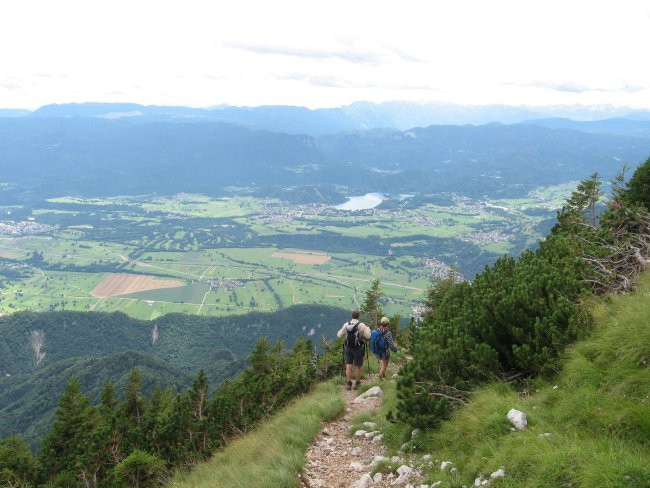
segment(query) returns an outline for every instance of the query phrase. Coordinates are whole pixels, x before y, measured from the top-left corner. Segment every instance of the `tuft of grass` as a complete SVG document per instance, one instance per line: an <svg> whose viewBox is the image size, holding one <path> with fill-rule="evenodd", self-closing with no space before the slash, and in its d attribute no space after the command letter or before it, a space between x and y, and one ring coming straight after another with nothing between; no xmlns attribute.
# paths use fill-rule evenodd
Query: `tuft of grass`
<svg viewBox="0 0 650 488"><path fill-rule="evenodd" d="M343 411L345 403L335 382L328 382L320 384L310 393L292 403L254 431L232 442L220 452L188 473L177 473L170 483L171 487L214 488L233 488L254 486L264 488L292 488L296 486L296 476L304 467L306 450L313 439L321 429L323 420L335 417Z"/></svg>
<svg viewBox="0 0 650 488"><path fill-rule="evenodd" d="M412 439L408 428L398 423L381 424L382 418L362 419L377 421L386 436L388 447L396 454L402 442L408 440L407 454L417 463L420 455L431 454L434 462L424 467L425 483L441 482L441 488L473 486L475 477L486 476L503 466L506 473L505 478L493 480L491 487L533 488L543 486L580 488L605 487L650 487L650 274L643 275L637 291L633 295L612 297L593 305L594 326L590 336L568 349L558 376L551 380L536 379L526 386L527 395L522 395L512 386L501 383L490 384L477 391L469 404L454 412L451 420L444 422L435 430L424 432ZM527 413L528 427L523 431L513 431L505 416L512 407ZM382 416L395 406L395 390L387 384ZM457 476L440 472L439 465L443 461L453 461L459 472ZM550 438L538 438L543 433L552 433Z"/></svg>

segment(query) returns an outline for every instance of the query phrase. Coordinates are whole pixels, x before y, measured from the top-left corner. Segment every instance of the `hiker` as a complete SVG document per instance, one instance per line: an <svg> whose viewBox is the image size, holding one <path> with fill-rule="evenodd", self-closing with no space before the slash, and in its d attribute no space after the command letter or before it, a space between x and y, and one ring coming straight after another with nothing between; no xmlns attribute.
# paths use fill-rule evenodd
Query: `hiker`
<svg viewBox="0 0 650 488"><path fill-rule="evenodd" d="M382 317L378 328L372 331L371 336L371 350L377 357L380 363L379 379L384 380L385 378L385 371L388 365L391 351L397 352L397 347L394 342L392 334L388 328L389 320L387 317Z"/></svg>
<svg viewBox="0 0 650 488"><path fill-rule="evenodd" d="M363 358L365 350L364 344L371 336L370 328L359 321L360 311L353 311L351 320L345 323L337 334L337 338L345 337L344 346L344 357L346 368L347 391L353 389L352 382L352 367L356 366L354 390L358 388L361 382L361 371L363 364Z"/></svg>

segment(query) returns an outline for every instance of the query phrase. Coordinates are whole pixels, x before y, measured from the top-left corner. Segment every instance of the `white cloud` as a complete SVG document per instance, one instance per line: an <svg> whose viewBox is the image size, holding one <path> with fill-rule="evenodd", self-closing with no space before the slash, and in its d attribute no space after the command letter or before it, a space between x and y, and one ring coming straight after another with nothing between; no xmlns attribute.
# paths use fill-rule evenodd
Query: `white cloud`
<svg viewBox="0 0 650 488"><path fill-rule="evenodd" d="M129 101L152 104L177 104L207 106L225 103L244 105L267 104L300 104L312 107L340 105L357 100L437 100L462 103L570 104L577 103L606 103L650 108L650 73L645 62L650 41L647 4L644 0L574 0L570 1L462 0L454 2L359 0L264 1L216 2L204 0L150 0L101 2L85 0L23 0L0 3L0 44L6 47L0 51L0 107L36 107L45 103L77 101Z"/></svg>

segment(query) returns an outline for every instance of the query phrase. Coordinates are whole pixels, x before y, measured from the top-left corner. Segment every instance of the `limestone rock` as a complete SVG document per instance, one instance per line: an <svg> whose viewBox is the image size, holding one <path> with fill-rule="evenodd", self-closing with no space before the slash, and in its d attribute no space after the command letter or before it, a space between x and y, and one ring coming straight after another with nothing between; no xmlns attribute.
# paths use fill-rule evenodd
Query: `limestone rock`
<svg viewBox="0 0 650 488"><path fill-rule="evenodd" d="M398 456L394 456L389 460L393 463L397 463L401 462L401 458Z"/></svg>
<svg viewBox="0 0 650 488"><path fill-rule="evenodd" d="M357 430L354 435L357 436L364 436L366 433L366 431L364 430Z"/></svg>
<svg viewBox="0 0 650 488"><path fill-rule="evenodd" d="M440 470L443 471L444 471L453 467L453 462L449 461L443 461L440 466Z"/></svg>
<svg viewBox="0 0 650 488"><path fill-rule="evenodd" d="M422 461L427 461L431 460L432 456L429 454L425 454L427 455L422 456Z"/></svg>
<svg viewBox="0 0 650 488"><path fill-rule="evenodd" d="M360 479L353 485L353 488L368 488L373 481L373 479L370 475L366 473L366 474L362 475Z"/></svg>
<svg viewBox="0 0 650 488"><path fill-rule="evenodd" d="M364 421L363 426L371 430L376 428L377 426L378 425L374 422L365 422Z"/></svg>
<svg viewBox="0 0 650 488"><path fill-rule="evenodd" d="M500 478L505 477L505 472L503 468L500 468L500 469L492 473L490 476L491 479Z"/></svg>
<svg viewBox="0 0 650 488"><path fill-rule="evenodd" d="M352 462L351 464L350 462L349 468L355 471L360 472L364 471L366 469L364 465L362 463L358 462Z"/></svg>
<svg viewBox="0 0 650 488"><path fill-rule="evenodd" d="M382 441L384 437L384 434L381 434L374 437L373 436L372 442L377 443Z"/></svg>
<svg viewBox="0 0 650 488"><path fill-rule="evenodd" d="M374 386L362 394L355 398L354 403L359 403L363 402L367 399L373 397L383 397L384 394L382 389L378 386Z"/></svg>
<svg viewBox="0 0 650 488"><path fill-rule="evenodd" d="M373 479L374 484L375 483L378 483L382 481L383 477L383 476L381 472L377 472L379 473L376 473Z"/></svg>
<svg viewBox="0 0 650 488"><path fill-rule="evenodd" d="M524 430L527 425L527 418L526 414L520 411L515 409L511 409L507 414L507 418L516 429L520 430Z"/></svg>

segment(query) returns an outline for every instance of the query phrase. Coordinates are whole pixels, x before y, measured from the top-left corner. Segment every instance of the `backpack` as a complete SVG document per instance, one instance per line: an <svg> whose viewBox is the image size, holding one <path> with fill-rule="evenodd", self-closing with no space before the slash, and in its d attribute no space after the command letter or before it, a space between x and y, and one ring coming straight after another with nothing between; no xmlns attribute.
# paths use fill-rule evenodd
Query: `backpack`
<svg viewBox="0 0 650 488"><path fill-rule="evenodd" d="M379 356L383 355L386 351L388 347L384 336L385 336L386 331L380 329L376 329L371 332L370 345L371 350L375 355Z"/></svg>
<svg viewBox="0 0 650 488"><path fill-rule="evenodd" d="M362 343L359 337L358 332L358 328L359 322L350 330L348 328L345 341L345 345L351 348L356 348L361 347ZM347 323L346 326L347 328Z"/></svg>

